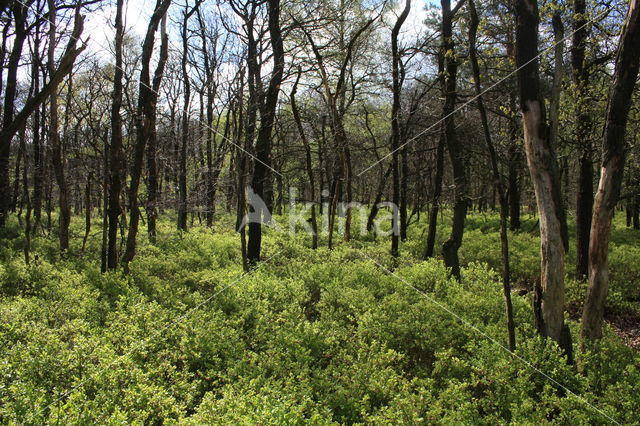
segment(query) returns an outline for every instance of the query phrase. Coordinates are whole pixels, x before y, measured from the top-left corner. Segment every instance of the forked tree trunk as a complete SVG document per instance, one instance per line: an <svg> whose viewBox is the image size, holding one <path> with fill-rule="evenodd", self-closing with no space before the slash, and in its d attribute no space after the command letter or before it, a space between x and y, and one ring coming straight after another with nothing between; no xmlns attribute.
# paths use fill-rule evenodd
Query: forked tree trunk
<svg viewBox="0 0 640 426"><path fill-rule="evenodd" d="M555 153L549 142L544 102L539 91L538 50L538 6L536 0L516 0L517 19L516 40L517 47L516 57L521 108L523 119L526 152L528 165L535 192L540 219L540 235L541 245L540 316L538 322L539 331L557 342L571 361L571 340L568 328L564 323L564 255L565 249L562 235L563 205L558 189L558 174Z"/></svg>
<svg viewBox="0 0 640 426"><path fill-rule="evenodd" d="M581 334L584 339L592 340L602 338L602 321L609 280L608 265L608 251L612 216L619 198L625 159L625 144L624 139L627 120L640 63L640 0L630 0L629 7L618 49L613 84L608 104L602 149L603 153L599 184L595 199L589 248L589 285L583 313Z"/></svg>
<svg viewBox="0 0 640 426"><path fill-rule="evenodd" d="M198 8L201 0L196 0L196 3L190 11L186 3L181 26L182 48L182 54L181 63L183 86L182 125L179 152L178 181L178 196L179 194L178 208L177 229L181 231L187 231L187 219L188 214L187 209L187 149L189 134L189 109L191 97L191 85L188 66L189 33L188 26L188 20Z"/></svg>
<svg viewBox="0 0 640 426"><path fill-rule="evenodd" d="M128 264L135 257L136 243L140 214L138 203L138 193L144 161L146 146L150 139L155 136L156 116L156 105L160 86L167 58L168 43L165 24L162 29L160 54L158 64L154 74L153 83L151 83L149 65L153 53L155 36L158 26L165 15L171 0L158 0L155 10L150 19L147 31L142 48L140 80L135 122L136 130L136 139L131 167L131 176L128 195L130 212L129 227L125 251L122 261L126 271L128 271Z"/></svg>
<svg viewBox="0 0 640 426"><path fill-rule="evenodd" d="M260 107L260 126L255 148L256 158L251 186L256 196L261 198L268 210L272 208L272 185L270 181L271 147L271 136L275 118L278 96L284 72L284 49L280 23L280 0L268 0L268 24L274 63L266 95ZM247 252L247 257L250 264L254 264L261 259L262 223L250 222L249 226ZM269 212L258 211L258 215L265 217Z"/></svg>

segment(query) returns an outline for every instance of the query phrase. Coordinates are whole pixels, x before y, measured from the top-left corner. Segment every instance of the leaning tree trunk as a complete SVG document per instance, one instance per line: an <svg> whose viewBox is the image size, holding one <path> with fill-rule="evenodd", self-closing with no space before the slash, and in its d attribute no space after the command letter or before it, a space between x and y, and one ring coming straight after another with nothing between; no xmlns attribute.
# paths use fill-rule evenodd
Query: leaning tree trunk
<svg viewBox="0 0 640 426"><path fill-rule="evenodd" d="M612 217L619 198L625 159L625 144L624 139L627 120L640 63L640 0L631 0L618 50L613 84L608 104L602 149L603 153L599 185L595 199L589 248L589 285L582 318L581 337L591 340L602 338L602 321L609 280L608 265L608 250Z"/></svg>
<svg viewBox="0 0 640 426"><path fill-rule="evenodd" d="M507 327L509 342L509 347L511 351L515 350L515 329L511 297L510 272L508 237L507 226L508 228L508 204L506 194L502 177L500 173L497 154L492 140L485 107L483 101L480 78L480 70L477 57L476 46L476 37L479 21L473 0L468 0L470 12L469 37L469 55L471 62L478 109L480 114L483 131L489 154L491 165L492 174L494 182L494 187L498 195L500 207L500 233L501 243L503 290L505 301L505 306L507 321Z"/></svg>
<svg viewBox="0 0 640 426"><path fill-rule="evenodd" d="M311 148L306 136L302 123L295 96L297 92L298 84L301 76L301 72L299 69L296 80L290 94L290 99L293 116L301 139L305 149L305 162L307 174L309 180L311 204L311 225L313 234L312 237L312 249L317 249L318 243L318 230L316 212L316 201L315 182L312 163L312 155Z"/></svg>
<svg viewBox="0 0 640 426"><path fill-rule="evenodd" d="M171 0L157 1L155 10L150 19L146 35L143 43L141 60L142 68L140 74L138 101L135 120L136 132L136 139L132 164L128 198L129 198L130 219L125 252L122 261L126 271L128 269L128 265L135 255L136 243L140 214L138 203L138 193L144 161L146 146L155 131L156 112L155 111L159 88L167 58L168 41L164 24L161 37L162 41L159 60L154 76L153 86L151 86L149 64L153 51L156 31L170 4Z"/></svg>
<svg viewBox="0 0 640 426"><path fill-rule="evenodd" d="M516 40L517 48L516 57L521 108L523 119L527 162L535 192L540 219L541 261L540 302L537 325L540 332L556 341L571 360L571 340L569 330L564 321L564 258L565 248L562 234L564 211L559 189L559 181L555 153L549 141L544 102L540 93L538 62L538 6L536 0L517 0L516 5L517 17Z"/></svg>
<svg viewBox="0 0 640 426"><path fill-rule="evenodd" d="M4 103L2 125L0 132L0 228L4 227L7 215L10 207L11 193L9 178L9 162L11 141L16 133L24 124L29 117L51 94L55 88L71 70L78 55L86 48L85 43L76 49L76 44L82 32L84 21L77 8L75 13L73 29L65 50L58 62L58 66L50 75L48 83L44 85L40 91L36 93L27 100L20 111L16 115L15 106L17 87L17 75L24 43L27 36L26 19L26 12L27 6L21 2L15 2L12 8L15 26L13 45L6 68L7 72L4 96Z"/></svg>

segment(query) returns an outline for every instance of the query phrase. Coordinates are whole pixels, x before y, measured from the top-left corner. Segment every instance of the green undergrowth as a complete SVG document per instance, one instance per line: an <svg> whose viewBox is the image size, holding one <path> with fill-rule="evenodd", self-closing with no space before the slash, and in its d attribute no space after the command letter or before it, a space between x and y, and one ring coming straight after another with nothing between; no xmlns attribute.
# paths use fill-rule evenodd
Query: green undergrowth
<svg viewBox="0 0 640 426"><path fill-rule="evenodd" d="M212 230L196 225L187 233L175 233L169 217L163 218L157 243L151 246L143 235L129 274L99 272L100 232L97 220L83 255L80 251L83 219L74 217L72 254L60 260L54 236L35 237L29 267L22 258L23 237L14 218L0 245L0 423L145 424L168 423L199 424L415 424L426 423L481 424L579 424L638 423L637 408L640 404L640 357L607 329L598 351L579 356L583 374L567 364L555 345L537 336L533 329L529 295L513 296L518 345L514 356L507 351L502 287L499 278L500 247L496 215L480 214L470 216L461 255L464 265L462 283L451 280L439 259L420 260L424 245L424 217L410 231L398 260L390 258L388 238L354 235L354 241L345 243L336 235L337 248L329 251L323 235L319 250L310 250L310 236L267 230L264 241L263 263L249 275L242 273L238 235L232 230L233 218L222 216ZM638 231L626 230L617 222L612 244L610 310L634 312L638 293ZM510 234L514 282L528 283L539 271L538 246L534 217L525 219L522 231ZM568 269L568 303L581 304L585 286L571 279ZM439 244L446 237L448 217L439 225ZM576 349L580 342L577 322L570 321ZM568 253L567 270L574 255Z"/></svg>

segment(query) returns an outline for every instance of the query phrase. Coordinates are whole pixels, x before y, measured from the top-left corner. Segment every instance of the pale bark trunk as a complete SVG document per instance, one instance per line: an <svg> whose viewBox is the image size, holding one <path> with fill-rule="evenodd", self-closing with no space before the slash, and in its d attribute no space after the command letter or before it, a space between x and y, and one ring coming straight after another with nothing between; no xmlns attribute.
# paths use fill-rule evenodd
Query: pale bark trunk
<svg viewBox="0 0 640 426"><path fill-rule="evenodd" d="M516 32L518 77L521 107L524 129L525 150L529 169L536 196L537 205L540 216L541 264L541 292L539 326L540 332L558 342L570 359L571 349L570 336L564 322L564 244L562 234L563 207L558 190L558 176L555 153L549 141L544 102L540 96L538 62L538 8L536 0L518 0L516 4L517 16L517 28Z"/></svg>
<svg viewBox="0 0 640 426"><path fill-rule="evenodd" d="M618 200L622 182L625 157L625 145L624 138L627 120L640 64L640 4L640 0L631 0L619 46L613 85L608 104L603 143L603 156L599 184L595 199L589 248L589 285L582 318L582 338L590 340L602 338L602 321L609 280L608 261L608 251L612 217Z"/></svg>

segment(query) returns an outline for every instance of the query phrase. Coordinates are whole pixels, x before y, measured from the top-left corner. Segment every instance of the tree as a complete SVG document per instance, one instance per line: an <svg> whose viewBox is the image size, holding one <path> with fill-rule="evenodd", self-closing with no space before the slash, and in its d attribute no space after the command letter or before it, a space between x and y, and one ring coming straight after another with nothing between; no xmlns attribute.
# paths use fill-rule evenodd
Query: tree
<svg viewBox="0 0 640 426"><path fill-rule="evenodd" d="M268 27L273 58L273 65L267 91L259 106L260 118L260 126L255 147L254 170L251 187L255 195L265 201L265 205L269 210L272 206L271 184L268 180L271 158L271 136L275 118L279 93L284 71L284 51L282 33L280 25L280 0L268 0L267 4L268 12ZM262 226L260 222L250 222L249 226L247 252L247 258L250 264L254 264L260 260L262 233ZM257 211L258 216L264 216L269 212Z"/></svg>
<svg viewBox="0 0 640 426"><path fill-rule="evenodd" d="M311 148L304 129L297 105L296 98L297 89L302 73L299 68L295 82L290 93L290 101L293 115L300 138L304 146L305 152L305 166L309 180L310 192L310 197L312 202L311 211L312 243L312 248L315 249L318 247L318 230L316 212L316 204L315 179L313 169Z"/></svg>
<svg viewBox="0 0 640 426"><path fill-rule="evenodd" d="M586 40L588 36L586 9L586 0L573 0L574 28L571 51L571 64L573 80L577 91L575 106L576 125L575 138L579 146L579 170L577 186L576 215L576 276L580 279L585 279L588 274L588 256L593 198L593 171L592 150L590 134L591 121L588 113L585 109L584 100L588 95L589 71L585 63Z"/></svg>
<svg viewBox="0 0 640 426"><path fill-rule="evenodd" d="M76 59L87 46L83 41L80 47L75 47L82 33L84 19L80 13L80 8L76 7L74 25L65 50L58 62L57 67L51 67L49 80L38 92L33 94L24 104L22 108L16 114L16 98L18 70L22 54L23 45L29 33L29 27L27 27L27 13L32 1L27 2L14 2L11 7L14 23L14 36L12 49L9 57L5 87L2 127L0 131L0 228L4 227L9 209L11 189L9 179L9 160L11 149L11 142L16 133L24 124L29 117L54 91L57 86L71 70Z"/></svg>
<svg viewBox="0 0 640 426"><path fill-rule="evenodd" d="M462 147L456 136L455 130L454 115L455 104L457 96L456 92L458 61L456 57L455 46L452 29L453 25L453 17L465 1L460 0L452 10L449 0L441 0L442 18L442 51L444 75L442 87L444 98L443 112L444 130L444 138L449 155L453 173L454 195L452 226L450 237L443 243L442 252L445 265L450 268L453 276L460 279L460 268L458 250L462 243L465 221L468 205L468 180L464 162Z"/></svg>
<svg viewBox="0 0 640 426"><path fill-rule="evenodd" d="M397 208L400 204L400 172L398 159L400 147L400 125L401 95L402 83L400 73L400 55L398 47L398 35L410 11L411 5L411 0L406 0L404 8L398 18L392 30L391 37L392 71L392 90L393 96L391 125L392 129L391 139L393 202L394 206L393 210L391 244L391 254L396 258L399 254L400 224L399 210ZM406 175L406 168L404 171Z"/></svg>
<svg viewBox="0 0 640 426"><path fill-rule="evenodd" d="M122 13L124 0L117 0L116 6L114 47L115 53L115 65L114 69L111 114L111 138L109 146L108 164L109 168L108 191L109 191L107 212L108 218L107 269L113 270L117 268L118 264L117 238L119 219L121 213L120 198L122 179L121 173L124 166L124 157L122 143L122 122L121 113L123 93L123 44L124 30Z"/></svg>
<svg viewBox="0 0 640 426"><path fill-rule="evenodd" d="M571 338L569 330L564 321L564 256L566 240L562 224L565 220L563 203L560 195L558 173L554 149L549 140L544 101L541 96L538 66L538 6L536 0L517 0L516 5L517 24L516 31L516 57L521 108L525 139L525 150L529 169L535 193L540 220L541 260L541 278L536 293L539 297L536 309L537 328L541 334L555 340L571 360Z"/></svg>
<svg viewBox="0 0 640 426"><path fill-rule="evenodd" d="M583 312L581 334L584 339L594 340L602 337L602 320L609 281L608 252L612 217L617 203L619 199L625 161L625 133L632 97L640 66L640 1L630 0L628 10L618 48L613 83L609 98L602 147L602 159L599 183L594 205L589 244L589 284Z"/></svg>
<svg viewBox="0 0 640 426"><path fill-rule="evenodd" d="M513 311L511 299L510 272L508 237L507 226L509 206L503 180L499 169L498 158L491 134L486 111L483 100L480 76L480 68L478 63L476 47L476 37L479 20L475 6L474 0L468 0L470 17L469 30L469 56L471 64L478 109L485 140L490 159L492 175L500 206L500 231L502 262L502 276L509 343L509 347L511 351L515 350L515 327L513 317Z"/></svg>
<svg viewBox="0 0 640 426"><path fill-rule="evenodd" d="M151 84L149 65L153 53L155 34L160 23L164 18L172 0L158 0L153 13L150 19L142 47L140 79L135 121L136 129L136 139L131 167L128 199L130 214L126 248L122 261L128 270L128 263L134 258L140 213L138 205L138 191L141 178L146 146L150 139L155 138L156 130L156 107L159 89L168 55L168 38L166 32L166 24L162 25L161 44L159 58L152 83ZM155 222L155 206L151 205L153 219Z"/></svg>

